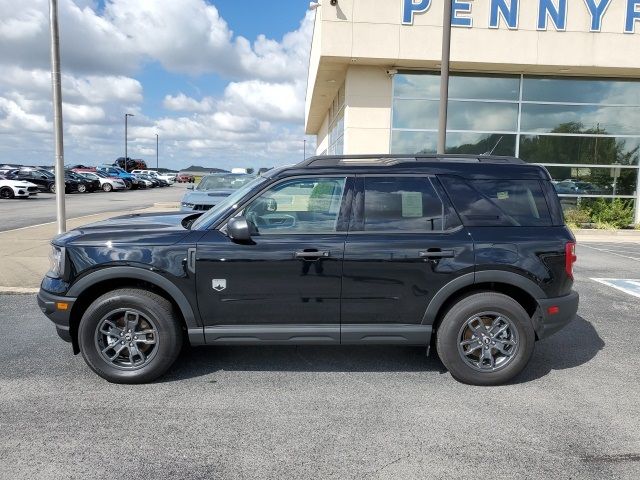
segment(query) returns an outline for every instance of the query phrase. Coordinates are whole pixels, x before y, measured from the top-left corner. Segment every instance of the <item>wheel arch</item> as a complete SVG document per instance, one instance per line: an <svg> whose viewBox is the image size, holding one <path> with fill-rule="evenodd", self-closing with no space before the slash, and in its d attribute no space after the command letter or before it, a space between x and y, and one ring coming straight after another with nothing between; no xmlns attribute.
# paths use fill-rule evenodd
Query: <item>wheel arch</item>
<svg viewBox="0 0 640 480"><path fill-rule="evenodd" d="M427 308L422 323L432 325L433 331L432 341L434 340L440 323L448 310L461 299L472 294L487 291L501 293L512 298L521 304L533 321L539 306L538 299L548 298L543 290L532 281L520 275L511 272L497 271L484 271L464 275L454 280L441 289L434 297Z"/></svg>
<svg viewBox="0 0 640 480"><path fill-rule="evenodd" d="M183 327L187 331L195 329L202 329L196 312L180 289L167 279L158 273L135 267L110 267L90 274L82 278L71 287L67 295L76 299L70 313L69 322L70 332L74 354L80 353L77 337L79 323L88 306L100 296L117 289L126 288L137 288L152 291L171 302L178 315Z"/></svg>

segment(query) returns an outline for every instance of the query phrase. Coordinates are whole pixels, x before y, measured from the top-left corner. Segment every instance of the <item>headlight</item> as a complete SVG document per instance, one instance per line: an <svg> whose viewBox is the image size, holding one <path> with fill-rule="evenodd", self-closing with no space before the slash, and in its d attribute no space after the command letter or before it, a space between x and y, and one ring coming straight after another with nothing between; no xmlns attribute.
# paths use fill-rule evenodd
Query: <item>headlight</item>
<svg viewBox="0 0 640 480"><path fill-rule="evenodd" d="M52 249L49 256L50 264L50 269L47 276L54 278L63 278L64 274L65 258L65 251L63 247L52 245Z"/></svg>

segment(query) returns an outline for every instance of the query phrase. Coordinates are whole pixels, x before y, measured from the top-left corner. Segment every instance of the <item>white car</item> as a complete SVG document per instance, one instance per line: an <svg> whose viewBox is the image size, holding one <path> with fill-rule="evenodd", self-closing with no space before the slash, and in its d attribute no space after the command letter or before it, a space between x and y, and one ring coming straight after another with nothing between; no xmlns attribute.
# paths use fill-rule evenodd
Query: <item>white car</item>
<svg viewBox="0 0 640 480"><path fill-rule="evenodd" d="M146 175L163 180L171 184L175 183L176 179L176 174L161 174L154 170L134 170L130 173L134 174L142 174Z"/></svg>
<svg viewBox="0 0 640 480"><path fill-rule="evenodd" d="M29 198L30 196L34 196L38 194L38 186L30 182L19 180L13 180L0 176L0 198L4 199L21 198Z"/></svg>
<svg viewBox="0 0 640 480"><path fill-rule="evenodd" d="M100 172L91 172L79 170L75 173L87 177L93 180L99 180L102 190L106 192L110 192L114 190L126 190L126 186L125 182L121 179L116 177L112 177L104 173Z"/></svg>

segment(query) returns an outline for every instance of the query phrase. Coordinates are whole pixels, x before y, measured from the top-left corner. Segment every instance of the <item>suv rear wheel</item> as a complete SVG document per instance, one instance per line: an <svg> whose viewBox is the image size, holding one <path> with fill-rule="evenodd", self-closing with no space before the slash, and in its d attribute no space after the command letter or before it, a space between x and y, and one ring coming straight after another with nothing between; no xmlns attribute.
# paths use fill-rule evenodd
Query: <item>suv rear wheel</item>
<svg viewBox="0 0 640 480"><path fill-rule="evenodd" d="M520 304L510 297L499 293L487 292L470 295L462 299L447 312L437 332L437 351L442 361L455 379L466 384L485 386L504 384L509 381L523 370L532 356L535 340L535 335L529 315Z"/></svg>
<svg viewBox="0 0 640 480"><path fill-rule="evenodd" d="M137 289L122 289L110 292L100 297L91 304L83 316L79 327L78 336L79 345L85 361L93 371L110 382L131 384L151 382L166 372L178 356L182 345L182 330L171 303L153 292Z"/></svg>

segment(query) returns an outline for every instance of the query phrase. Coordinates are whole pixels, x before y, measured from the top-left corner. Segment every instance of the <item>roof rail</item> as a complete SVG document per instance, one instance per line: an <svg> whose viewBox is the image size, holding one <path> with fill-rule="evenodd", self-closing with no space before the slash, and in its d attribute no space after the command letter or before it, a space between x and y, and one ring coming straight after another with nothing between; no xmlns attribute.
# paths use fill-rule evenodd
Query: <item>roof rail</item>
<svg viewBox="0 0 640 480"><path fill-rule="evenodd" d="M332 156L316 156L307 159L297 165L299 167L306 167L310 166L321 167L344 166L392 166L405 163L421 163L436 162L459 163L493 163L512 164L516 165L523 164L527 164L523 160L513 157L482 155L438 155L432 154L394 155L390 154L378 155L354 155Z"/></svg>

